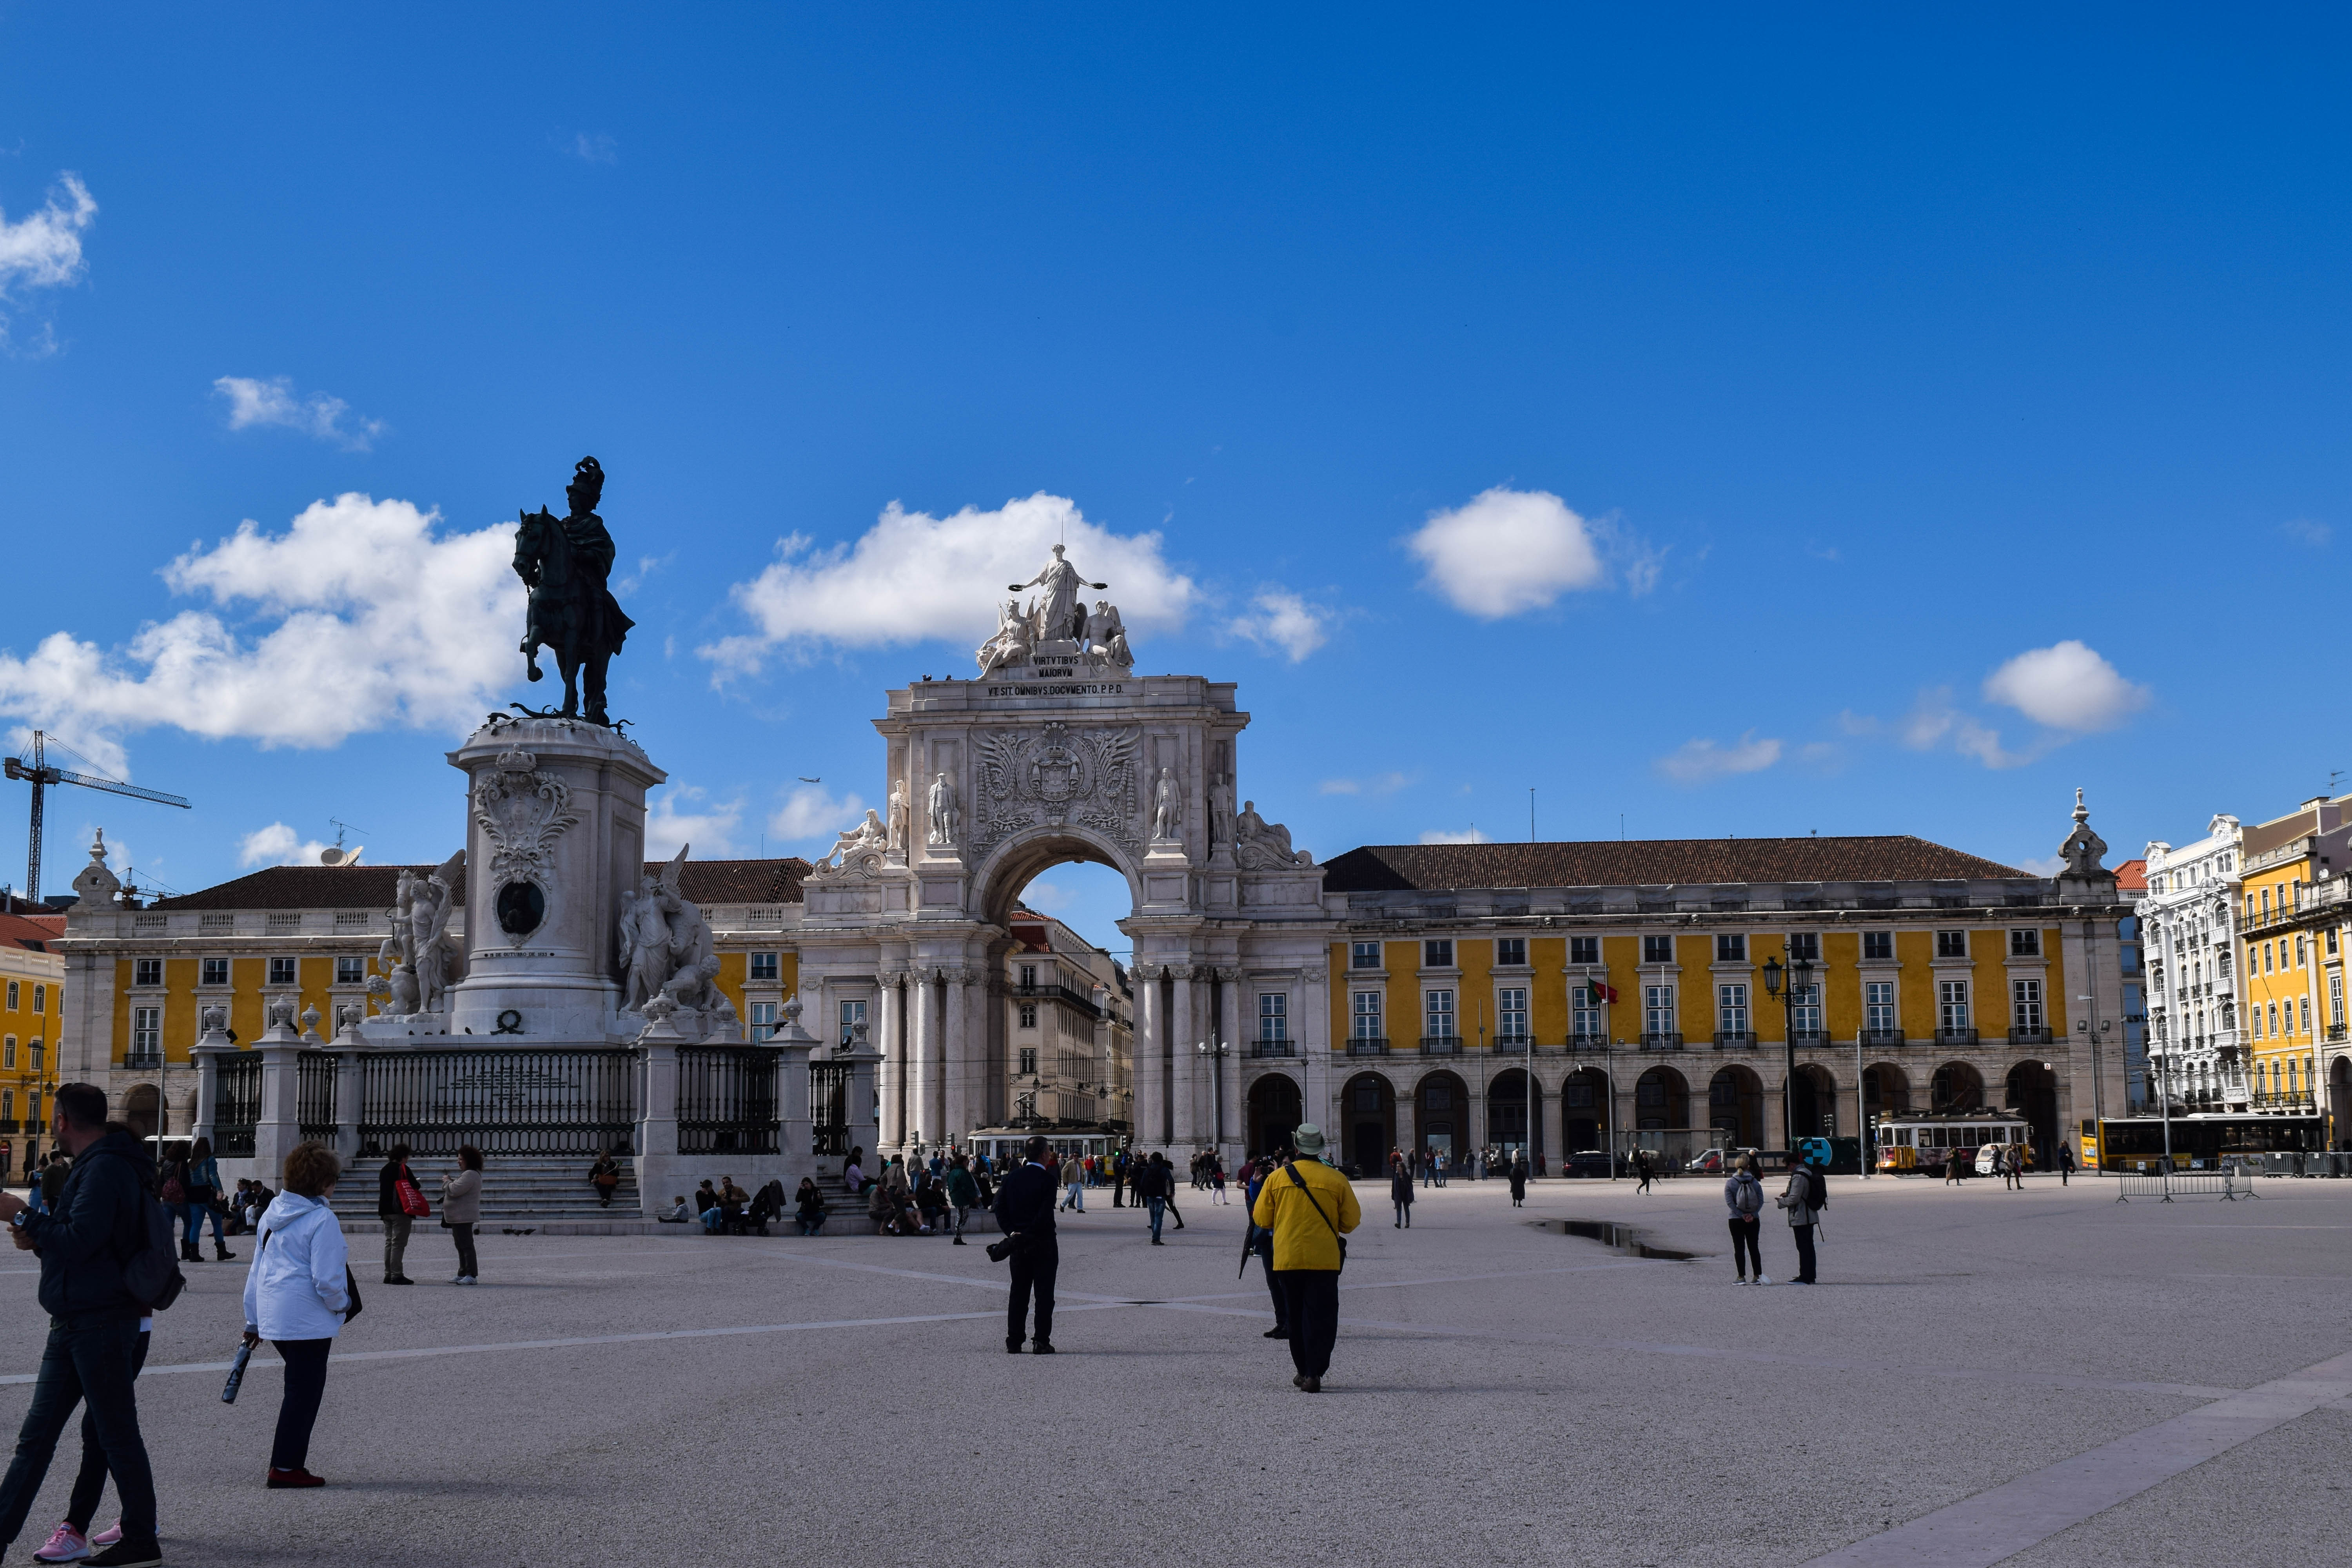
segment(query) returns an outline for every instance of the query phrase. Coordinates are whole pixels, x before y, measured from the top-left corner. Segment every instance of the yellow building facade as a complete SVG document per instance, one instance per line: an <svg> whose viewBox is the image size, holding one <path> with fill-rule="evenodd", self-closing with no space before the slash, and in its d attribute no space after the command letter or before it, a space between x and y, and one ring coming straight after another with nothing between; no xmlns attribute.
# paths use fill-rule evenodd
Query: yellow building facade
<svg viewBox="0 0 2352 1568"><path fill-rule="evenodd" d="M2247 828L2238 903L2244 1015L2242 1034L2249 1057L2253 1110L2305 1116L2326 1114L2332 1107L2326 1086L2352 1073L2347 1052L2347 1026L2344 947L2352 937L2352 900L2347 900L2346 874L2352 831L2340 800L2320 797L2277 819Z"/></svg>
<svg viewBox="0 0 2352 1568"><path fill-rule="evenodd" d="M54 949L62 927L62 918L0 913L0 1177L15 1178L46 1147L48 1099L57 1083L57 1048L65 1022L64 961Z"/></svg>

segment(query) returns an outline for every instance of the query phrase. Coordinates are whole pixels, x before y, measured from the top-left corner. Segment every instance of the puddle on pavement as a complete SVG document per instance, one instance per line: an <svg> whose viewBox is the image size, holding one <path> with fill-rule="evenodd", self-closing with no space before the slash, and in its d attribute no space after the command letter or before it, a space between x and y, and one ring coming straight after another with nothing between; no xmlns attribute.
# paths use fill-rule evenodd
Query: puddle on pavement
<svg viewBox="0 0 2352 1568"><path fill-rule="evenodd" d="M1631 1226L1608 1221L1576 1219L1550 1219L1528 1222L1557 1234L1595 1240L1629 1256L1651 1259L1685 1261L1695 1260L1706 1255L1655 1246L1643 1239L1647 1233Z"/></svg>

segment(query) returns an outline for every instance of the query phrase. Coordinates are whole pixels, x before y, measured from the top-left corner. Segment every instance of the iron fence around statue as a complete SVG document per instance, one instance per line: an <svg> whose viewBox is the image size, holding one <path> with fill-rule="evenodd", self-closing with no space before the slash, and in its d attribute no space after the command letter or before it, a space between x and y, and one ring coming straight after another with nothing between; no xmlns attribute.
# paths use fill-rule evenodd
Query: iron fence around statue
<svg viewBox="0 0 2352 1568"><path fill-rule="evenodd" d="M299 1132L302 1139L333 1145L337 1133L336 1077L338 1063L334 1053L324 1051L302 1051L297 1058L297 1099Z"/></svg>
<svg viewBox="0 0 2352 1568"><path fill-rule="evenodd" d="M262 1058L257 1053L223 1053L215 1058L215 1092L213 1140L215 1153L222 1157L247 1158L254 1156L262 1100Z"/></svg>
<svg viewBox="0 0 2352 1568"><path fill-rule="evenodd" d="M619 1154L633 1152L636 1118L635 1052L625 1049L516 1050L509 1048L384 1052L361 1057L362 1096L358 1124L362 1152L376 1156L394 1143L404 1142L419 1156L447 1156L467 1142L494 1156L593 1155L608 1149Z"/></svg>
<svg viewBox="0 0 2352 1568"><path fill-rule="evenodd" d="M678 1150L681 1154L772 1154L780 1152L775 1049L757 1047L679 1047L677 1051L678 1079Z"/></svg>
<svg viewBox="0 0 2352 1568"><path fill-rule="evenodd" d="M848 1104L853 1067L849 1062L812 1062L810 1066L810 1107L813 1128L813 1153L817 1156L842 1157L850 1152Z"/></svg>

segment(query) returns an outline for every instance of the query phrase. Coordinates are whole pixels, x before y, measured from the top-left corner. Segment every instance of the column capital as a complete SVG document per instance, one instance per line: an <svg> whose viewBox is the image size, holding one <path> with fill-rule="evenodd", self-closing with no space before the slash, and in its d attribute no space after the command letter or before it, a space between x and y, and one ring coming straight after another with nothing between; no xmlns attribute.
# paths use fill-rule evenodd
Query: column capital
<svg viewBox="0 0 2352 1568"><path fill-rule="evenodd" d="M1243 970L1238 966L1229 966L1222 965L1212 968L1210 972L1215 979L1228 984L1239 981L1243 974Z"/></svg>
<svg viewBox="0 0 2352 1568"><path fill-rule="evenodd" d="M1156 982L1170 973L1169 966L1161 964L1139 963L1134 965L1132 973L1139 978L1147 982Z"/></svg>
<svg viewBox="0 0 2352 1568"><path fill-rule="evenodd" d="M907 981L909 976L908 972L901 970L885 970L877 973L876 977L877 984L886 988L894 988Z"/></svg>
<svg viewBox="0 0 2352 1568"><path fill-rule="evenodd" d="M1190 980L1201 975L1203 967L1187 963L1165 965L1165 972L1170 977L1179 980Z"/></svg>

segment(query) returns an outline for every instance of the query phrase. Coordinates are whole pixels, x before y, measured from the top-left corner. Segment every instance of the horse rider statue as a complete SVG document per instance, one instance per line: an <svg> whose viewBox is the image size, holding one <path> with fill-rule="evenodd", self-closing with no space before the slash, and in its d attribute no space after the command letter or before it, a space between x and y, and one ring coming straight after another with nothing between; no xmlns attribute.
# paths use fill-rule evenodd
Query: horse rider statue
<svg viewBox="0 0 2352 1568"><path fill-rule="evenodd" d="M553 651L565 685L562 717L581 717L581 672L585 668L585 720L599 726L609 723L605 697L607 662L621 648L631 622L605 586L616 553L613 540L594 510L601 499L604 473L593 456L582 458L567 489L571 515L557 520L545 509L520 516L513 568L530 588L526 635L521 644L530 681L542 678L536 656L541 647Z"/></svg>

